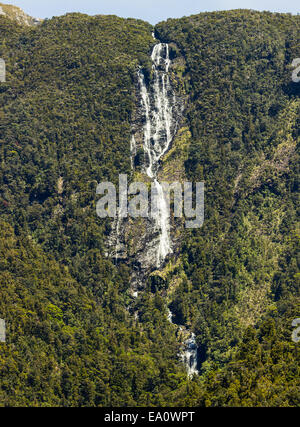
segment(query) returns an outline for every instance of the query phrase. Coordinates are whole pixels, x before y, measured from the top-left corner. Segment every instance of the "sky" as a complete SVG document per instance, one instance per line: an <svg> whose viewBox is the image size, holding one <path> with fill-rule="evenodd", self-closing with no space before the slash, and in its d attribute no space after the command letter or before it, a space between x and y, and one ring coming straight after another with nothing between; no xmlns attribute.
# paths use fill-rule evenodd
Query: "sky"
<svg viewBox="0 0 300 427"><path fill-rule="evenodd" d="M20 7L28 14L34 17L41 18L63 15L68 12L79 12L86 13L90 15L103 14L112 14L124 17L140 18L153 24L157 23L168 18L177 18L206 11L210 11L234 9L243 9L266 10L274 12L289 12L295 14L300 13L300 0L193 0L42 0L1 0L2 3L13 4Z"/></svg>

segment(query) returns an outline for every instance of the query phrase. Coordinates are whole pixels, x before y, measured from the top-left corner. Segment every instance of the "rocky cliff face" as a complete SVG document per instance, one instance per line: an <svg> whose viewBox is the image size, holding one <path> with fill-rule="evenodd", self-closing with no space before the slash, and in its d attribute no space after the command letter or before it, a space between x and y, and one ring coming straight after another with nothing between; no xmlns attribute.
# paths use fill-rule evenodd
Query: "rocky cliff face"
<svg viewBox="0 0 300 427"><path fill-rule="evenodd" d="M20 8L12 5L8 5L0 3L0 15L4 16L17 22L18 24L23 25L29 26L38 25L42 22L42 19L36 18L34 18L28 15Z"/></svg>
<svg viewBox="0 0 300 427"><path fill-rule="evenodd" d="M168 45L158 43L154 48L152 55L153 66L151 75L147 78L141 68L137 73L136 82L136 108L132 123L132 141L131 145L132 165L132 180L136 182L143 182L147 184L149 195L151 194L151 183L157 192L158 202L158 213L157 217L140 218L136 219L128 218L115 220L109 242L109 255L118 262L122 261L132 265L132 278L131 287L134 292L145 288L150 275L154 276L160 272L170 258L175 258L180 245L178 229L182 229L182 220L171 217L164 217L164 208L165 204L163 198L159 198L160 182L166 182L171 183L184 180L184 168L180 171L181 161L176 153L182 137L183 112L186 102L186 95L179 90L179 78L176 74L177 62L170 59L170 49ZM176 156L176 165L172 164Z"/></svg>

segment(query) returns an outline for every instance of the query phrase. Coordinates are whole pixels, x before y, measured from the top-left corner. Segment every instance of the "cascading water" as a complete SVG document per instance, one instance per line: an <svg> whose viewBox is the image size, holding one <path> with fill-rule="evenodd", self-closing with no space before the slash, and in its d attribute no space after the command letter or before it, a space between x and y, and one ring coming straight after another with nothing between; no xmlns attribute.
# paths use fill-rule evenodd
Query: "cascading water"
<svg viewBox="0 0 300 427"><path fill-rule="evenodd" d="M159 178L160 163L163 156L167 152L176 133L183 109L184 104L183 99L176 95L170 83L169 70L171 64L168 44L158 43L154 48L151 56L153 71L148 85L142 69L138 69L137 93L140 103L135 115L132 125L132 135L130 143L131 161L132 170L134 170L138 161L138 167L142 167L145 173L152 182L152 187L154 203L151 218L146 219L147 225L142 236L142 243L134 245L136 249L132 279L132 288L144 288L145 278L155 268L160 268L168 255L172 253L173 249L170 234L170 222L168 205ZM120 205L117 217L112 225L112 231L109 238L108 244L111 249L111 254L116 262L128 259L128 255L131 254L127 238L130 233L126 232L126 227L130 227L130 221L124 220L121 214L122 209ZM140 164L141 156L141 148L143 148L145 161L143 165Z"/></svg>
<svg viewBox="0 0 300 427"><path fill-rule="evenodd" d="M157 178L161 159L169 148L177 129L177 122L173 116L173 110L176 104L176 98L170 83L169 75L168 74L170 65L169 48L168 44L162 43L155 45L151 56L153 64L153 91L149 93L148 92L143 73L140 69L138 74L140 91L141 102L143 109L145 122L143 140L143 145L147 158L147 164L145 171L148 177L153 181L156 197L156 213L154 217L156 228L160 233L159 239L157 245L156 267L159 268L165 259L172 251L172 245L170 237L170 225L168 208L162 187Z"/></svg>
<svg viewBox="0 0 300 427"><path fill-rule="evenodd" d="M168 307L167 310L167 314L168 312L167 317L169 322L172 323L173 323L173 322L172 318L173 320L173 315L170 309Z"/></svg>
<svg viewBox="0 0 300 427"><path fill-rule="evenodd" d="M191 377L195 374L198 374L198 348L196 342L196 338L194 333L192 333L190 338L184 343L185 348L183 353L182 356L183 361L185 364L187 371L189 377Z"/></svg>
<svg viewBox="0 0 300 427"><path fill-rule="evenodd" d="M153 64L153 78L152 91L148 91L143 72L139 69L138 76L141 104L143 109L144 117L143 145L147 158L147 164L145 168L146 175L153 181L156 197L156 214L154 217L155 224L160 233L156 249L156 266L159 268L168 255L172 252L172 244L170 236L170 224L168 208L162 186L157 179L161 159L168 150L177 130L178 121L174 118L174 112L177 106L177 99L170 83L169 72L170 63L169 48L168 44L160 43L155 45L151 56ZM186 366L187 372L189 377L197 373L197 346L194 332L190 336L184 343L181 357ZM173 314L168 308L168 320L172 323Z"/></svg>
<svg viewBox="0 0 300 427"><path fill-rule="evenodd" d="M188 377L192 377L194 374L198 374L198 347L196 341L196 337L194 333L190 333L190 337L184 341L183 346L180 355L181 359L185 365L187 371ZM167 311L167 317L169 322L173 324L173 314L168 306ZM185 327L181 325L177 325L180 332L187 331Z"/></svg>
<svg viewBox="0 0 300 427"><path fill-rule="evenodd" d="M160 268L166 259L173 251L170 233L170 223L169 210L162 186L159 181L160 162L168 150L176 133L183 109L184 103L175 93L170 82L169 71L171 63L168 43L158 43L153 49L151 57L152 61L152 75L147 88L145 75L141 69L138 70L138 91L140 102L140 106L134 126L130 145L132 170L135 168L135 160L139 147L143 146L145 157L144 172L152 182L153 194L155 194L154 212L145 232L144 245L136 257L136 262L134 266L131 286L133 299L138 297L138 289L143 288L146 275L150 273L154 268ZM197 372L197 346L194 334L188 331L185 327L174 324L183 335L183 341L181 355L189 377ZM126 243L123 238L124 232L122 214L122 206L126 201L121 200L117 218L114 223L112 239L115 243L115 259L126 259ZM168 320L173 323L173 313L168 308ZM138 320L138 313L134 312L135 319Z"/></svg>

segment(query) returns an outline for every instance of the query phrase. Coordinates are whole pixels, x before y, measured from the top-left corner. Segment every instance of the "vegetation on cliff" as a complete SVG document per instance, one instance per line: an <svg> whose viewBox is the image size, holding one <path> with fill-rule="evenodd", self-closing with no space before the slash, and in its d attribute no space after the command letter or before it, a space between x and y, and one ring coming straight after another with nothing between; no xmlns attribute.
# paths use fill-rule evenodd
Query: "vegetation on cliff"
<svg viewBox="0 0 300 427"><path fill-rule="evenodd" d="M162 174L171 179L176 159L188 179L205 182L205 221L202 229L184 233L182 250L177 260L171 260L162 276L162 290L155 291L151 279L134 304L140 315L137 321L128 308L133 302L130 290L130 269L124 262L116 266L105 255L105 244L110 231L110 221L99 220L95 213L97 183L101 181L117 182L119 173L130 173L130 128L136 106L135 89L137 66L151 74L152 26L140 20L73 14L45 21L36 27L19 25L0 15L0 57L6 60L7 78L0 88L0 315L7 322L7 344L0 344L0 405L5 406L142 406L188 405L215 406L299 406L299 358L296 344L291 339L291 321L299 316L299 274L297 213L299 120L299 84L291 82L290 64L299 54L299 16L241 11L207 13L161 23L155 28L156 37L171 44L175 66L172 71L180 93L188 96L184 122L175 146L166 156ZM170 303L176 322L185 324L195 331L199 347L200 376L189 380L177 355L180 343L174 326L167 321L166 302Z"/></svg>

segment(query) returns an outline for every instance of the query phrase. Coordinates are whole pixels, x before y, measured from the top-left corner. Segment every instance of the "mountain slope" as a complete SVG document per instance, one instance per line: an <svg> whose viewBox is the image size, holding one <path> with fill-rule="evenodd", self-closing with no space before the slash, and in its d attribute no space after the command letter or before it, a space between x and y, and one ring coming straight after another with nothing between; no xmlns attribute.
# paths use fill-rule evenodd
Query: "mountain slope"
<svg viewBox="0 0 300 427"><path fill-rule="evenodd" d="M299 17L250 11L233 11L225 13L203 14L159 24L156 28L156 35L162 40L176 45L176 55L184 57L186 62L183 72L190 100L186 116L192 134L189 156L185 163L187 176L194 181L206 181L205 220L202 228L186 235L183 251L183 264L178 276L185 279L169 276L170 284L175 283L177 288L173 293L171 307L179 323L190 324L197 334L203 373L209 375L218 367L233 363L228 369L233 370L233 366L243 366L247 373L241 378L240 368L230 377L227 388L236 382L234 398L230 396L220 398L208 381L212 394L207 400L216 404L250 405L253 398L259 404L276 404L274 383L281 382L281 391L285 380L270 377L269 370L284 357L282 353L276 361L262 360L260 355L248 365L238 343L245 332L256 338L256 346L261 354L268 353L265 340L275 353L281 345L293 360L297 359L296 345L291 342L291 324L293 319L299 317L299 262L298 257L299 240L298 205L299 153L299 120L300 114L299 85L291 81L291 63L299 54L300 25ZM254 383L264 382L264 396L256 400L248 389L248 379L256 375L255 363L262 366L253 383L255 397L261 386ZM252 327L272 328L272 337L256 331ZM294 382L290 388L285 384L287 394L295 395ZM295 380L299 377L297 365L292 363L291 370L295 369ZM225 392L221 387L220 396Z"/></svg>
<svg viewBox="0 0 300 427"><path fill-rule="evenodd" d="M138 299L132 298L131 277L133 265L124 261L117 264L106 255L112 223L96 216L96 185L102 181L118 182L119 173L131 174L130 153L131 127L139 108L136 88L138 66L142 68L151 87L152 26L140 20L72 14L45 21L39 26L19 25L4 15L0 17L0 57L6 60L7 79L0 86L0 253L0 317L7 321L7 343L0 346L0 404L4 406L104 406L194 405L209 406L295 406L299 405L297 344L291 341L291 321L299 316L297 199L299 124L299 85L291 82L291 62L299 53L299 17L250 11L231 11L196 15L192 17L166 21L156 26L155 35L161 41L169 42L172 61L171 80L178 95L187 99L180 129L162 163L161 178L205 181L205 222L201 229L188 232L178 228L180 247L162 271L152 273ZM199 376L189 380L178 355L182 339L176 327L168 322L166 302L171 307L175 322L195 331L199 348ZM140 238L141 228L135 227L132 240Z"/></svg>
<svg viewBox="0 0 300 427"><path fill-rule="evenodd" d="M185 377L176 357L177 343L161 307L163 303L145 296L145 316L152 319L142 325L136 323L126 310L129 300L129 272L125 265L117 268L105 258L104 244L109 232L109 221L103 222L95 214L95 195L97 182L103 180L117 180L119 170L129 170L130 115L134 105L134 76L139 62L146 61L153 41L150 26L144 22L113 17L89 17L81 15L71 15L46 22L37 28L17 27L10 21L0 16L1 34L1 56L7 60L7 82L1 85L1 217L4 221L1 230L1 302L0 315L7 322L7 344L1 346L1 405L63 405L67 406L159 404L162 397L172 391L174 382Z"/></svg>
<svg viewBox="0 0 300 427"><path fill-rule="evenodd" d="M23 10L18 7L11 5L0 3L0 15L4 16L16 22L21 25L31 26L41 24L42 20L38 18L34 18L26 14Z"/></svg>

